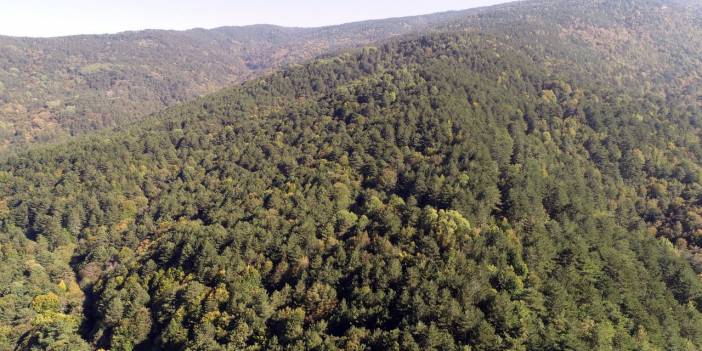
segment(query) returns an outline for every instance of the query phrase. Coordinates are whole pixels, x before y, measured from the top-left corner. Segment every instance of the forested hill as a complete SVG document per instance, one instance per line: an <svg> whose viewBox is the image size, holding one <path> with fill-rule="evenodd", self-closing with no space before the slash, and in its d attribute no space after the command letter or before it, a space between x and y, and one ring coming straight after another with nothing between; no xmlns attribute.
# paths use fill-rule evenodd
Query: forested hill
<svg viewBox="0 0 702 351"><path fill-rule="evenodd" d="M321 28L288 28L265 25L242 27L224 27L210 30L168 31L153 30L106 35L88 35L41 39L0 37L0 150L23 148L32 143L54 141L63 137L134 122L167 106L226 87L279 67L308 60L317 56L344 48L357 47L395 36L429 29L466 16L469 12L450 12L424 16L361 22Z"/></svg>
<svg viewBox="0 0 702 351"><path fill-rule="evenodd" d="M474 16L483 22L453 22L441 33L416 35L299 65L163 111L140 124L18 154L0 165L0 349L35 350L183 350L697 350L702 348L702 284L697 250L702 236L701 104L698 12L684 3L660 1L584 2L565 0L529 2L483 10Z"/></svg>
<svg viewBox="0 0 702 351"><path fill-rule="evenodd" d="M25 148L29 145L65 139L69 136L136 122L163 108L246 80L278 68L349 48L362 46L410 33L470 29L496 34L505 32L516 38L531 33L538 27L542 34L558 34L550 39L558 47L563 39L574 40L580 45L618 58L620 65L612 68L612 73L637 72L642 65L651 69L672 64L674 70L689 69L689 60L700 56L699 5L695 2L644 1L633 5L626 1L596 2L597 6L581 1L538 0L511 3L492 7L422 16L361 22L321 28L287 28L264 25L244 27L226 27L210 30L129 32L110 35L89 35L43 39L0 37L0 153ZM520 37L527 46L529 38ZM672 58L671 53L683 53Z"/></svg>

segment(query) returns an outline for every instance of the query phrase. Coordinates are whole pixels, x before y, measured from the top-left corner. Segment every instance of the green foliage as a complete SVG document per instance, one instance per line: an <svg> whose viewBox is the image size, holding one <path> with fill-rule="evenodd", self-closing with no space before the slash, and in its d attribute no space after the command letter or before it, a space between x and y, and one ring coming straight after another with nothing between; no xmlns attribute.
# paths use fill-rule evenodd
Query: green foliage
<svg viewBox="0 0 702 351"><path fill-rule="evenodd" d="M163 349L376 350L625 350L702 348L702 283L695 272L700 184L699 103L689 94L697 88L671 65L656 66L626 55L627 49L586 44L623 26L650 31L646 23L670 20L655 0L590 3L561 1L518 4L488 12L480 20L486 31L480 34L461 29L390 41L382 45L297 66L164 111L139 125L19 154L0 164L0 253L4 269L0 276L0 346L25 348L98 347L115 350ZM692 41L646 42L639 36L620 45L646 53L646 47L694 46ZM507 28L503 23L514 19L534 4L543 21L523 20ZM662 38L681 33L662 30ZM621 68L622 61L638 69Z"/></svg>

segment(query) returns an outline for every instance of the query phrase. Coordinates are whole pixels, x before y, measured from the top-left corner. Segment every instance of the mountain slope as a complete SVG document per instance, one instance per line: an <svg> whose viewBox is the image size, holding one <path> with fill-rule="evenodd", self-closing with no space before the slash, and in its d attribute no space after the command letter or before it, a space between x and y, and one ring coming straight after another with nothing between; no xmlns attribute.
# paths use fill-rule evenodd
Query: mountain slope
<svg viewBox="0 0 702 351"><path fill-rule="evenodd" d="M6 268L0 277L0 348L39 349L109 348L114 349L472 349L476 350L645 349L693 350L702 347L702 284L689 262L694 257L700 190L700 107L695 98L696 81L683 79L700 71L694 57L683 52L696 49L695 40L645 42L646 25L670 20L661 3L683 19L689 12L675 3L630 1L593 3L574 8L572 1L526 3L481 11L481 26L456 21L445 33L408 38L295 67L162 112L142 124L18 155L0 165L2 265ZM591 31L612 33L618 25L638 34L607 51L587 37ZM658 31L670 37L698 29L693 22L679 21L678 30ZM585 23L585 33L567 29L572 16ZM646 64L671 57L690 66ZM511 28L503 24L505 11L513 16ZM644 58L626 56L631 49L648 55ZM634 22L638 13L650 22ZM533 8L543 16L528 18Z"/></svg>
<svg viewBox="0 0 702 351"><path fill-rule="evenodd" d="M182 32L153 30L106 35L89 35L41 39L0 37L0 137L0 147L14 149L38 142L54 141L63 137L137 121L149 114L176 103L239 83L273 69L293 63L298 63L339 49L356 47L395 36L428 29L465 15L462 11L424 16L362 22L336 26L307 29L262 25L243 27L224 27L211 30L196 29Z"/></svg>
<svg viewBox="0 0 702 351"><path fill-rule="evenodd" d="M661 76L693 67L697 62L680 62L681 57L672 58L659 50L664 48L670 52L685 52L684 60L699 56L700 39L695 25L700 19L688 4L667 7L663 1L657 4L659 20L648 22L649 1L640 5L623 2L612 9L623 15L628 12L641 15L616 18L576 1L568 2L566 12L562 4L549 1L504 4L495 7L422 16L353 23L337 26L307 29L269 26L226 27L210 30L129 32L111 35L92 35L42 39L0 37L0 148L14 150L33 144L59 140L69 136L134 122L167 106L241 82L274 69L347 48L362 46L395 36L424 31L468 28L518 37L539 27L543 34L556 35L555 40L574 39L582 46L593 46L622 62L609 73L636 72L643 66L650 70L669 69L657 73ZM529 29L520 33L519 28Z"/></svg>

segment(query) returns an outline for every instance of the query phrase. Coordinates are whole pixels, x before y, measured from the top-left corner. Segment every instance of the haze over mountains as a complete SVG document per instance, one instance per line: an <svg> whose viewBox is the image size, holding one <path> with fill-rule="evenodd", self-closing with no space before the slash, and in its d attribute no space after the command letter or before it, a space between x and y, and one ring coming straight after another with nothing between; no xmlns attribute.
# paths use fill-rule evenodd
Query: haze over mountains
<svg viewBox="0 0 702 351"><path fill-rule="evenodd" d="M469 11L313 29L288 29L266 26L173 32L156 31L40 40L5 38L3 73L18 80L5 84L5 106L33 106L41 118L27 125L20 112L3 121L26 134L6 136L6 158L0 167L0 349L35 350L702 350L702 79L702 14L698 3L673 0L600 1L534 0ZM87 135L21 152L19 146L57 140L75 132ZM176 103L227 85L232 86L186 103ZM32 103L49 97L62 101L44 105ZM76 110L64 112L68 100Z"/></svg>

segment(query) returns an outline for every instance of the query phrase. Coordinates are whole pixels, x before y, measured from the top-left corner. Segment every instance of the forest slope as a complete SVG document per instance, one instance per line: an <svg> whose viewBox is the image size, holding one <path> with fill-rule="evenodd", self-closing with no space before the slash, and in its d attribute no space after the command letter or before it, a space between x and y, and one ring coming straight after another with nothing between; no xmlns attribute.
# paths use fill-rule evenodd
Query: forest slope
<svg viewBox="0 0 702 351"><path fill-rule="evenodd" d="M502 6L480 14L485 24L473 28L457 22L442 33L406 38L294 67L161 112L138 127L126 127L14 156L0 165L0 264L0 348L37 349L282 349L607 350L702 349L702 284L693 264L702 226L699 208L702 189L698 87L699 59L684 50L699 50L695 36L667 43L641 34L653 27L670 37L701 30L692 9L674 2L646 1L597 2L551 1L522 3L510 9L514 22L508 28ZM593 31L615 32L618 27L629 28L631 38L608 49L589 41ZM672 17L682 20L676 26L664 27ZM648 56L627 56L634 49Z"/></svg>
<svg viewBox="0 0 702 351"><path fill-rule="evenodd" d="M609 67L612 77L620 77L646 70L654 75L643 80L668 79L699 65L695 60L700 55L699 4L679 2L647 1L628 9L627 2L600 3L594 7L579 1L556 1L544 0L511 3L493 7L412 17L361 22L320 28L287 28L264 25L244 27L226 27L210 30L129 32L111 35L90 35L43 39L0 37L0 149L16 150L33 144L64 139L69 136L134 122L167 106L235 84L272 70L344 49L366 45L393 37L419 32L472 29L495 34L507 34L526 43L530 40L523 35L558 35L555 49L563 49L559 41L573 41L575 51L594 50L617 61L618 65ZM686 75L679 84L688 85L696 75ZM620 17L602 11L603 6L614 12Z"/></svg>
<svg viewBox="0 0 702 351"><path fill-rule="evenodd" d="M395 36L429 29L465 16L466 12L451 12L424 16L361 22L320 28L288 28L266 25L173 31L152 30L105 35L87 35L53 38L30 38L0 37L0 149L24 147L31 143L54 141L63 137L137 121L149 114L168 106L236 84L279 67L308 60L322 54L364 45Z"/></svg>

